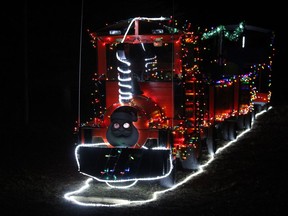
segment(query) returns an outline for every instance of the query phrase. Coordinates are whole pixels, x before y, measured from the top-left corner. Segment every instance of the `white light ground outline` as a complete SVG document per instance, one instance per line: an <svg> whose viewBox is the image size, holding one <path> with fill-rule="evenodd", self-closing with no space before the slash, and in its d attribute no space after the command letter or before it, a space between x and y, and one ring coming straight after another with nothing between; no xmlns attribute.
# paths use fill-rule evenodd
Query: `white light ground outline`
<svg viewBox="0 0 288 216"><path fill-rule="evenodd" d="M93 202L81 202L77 200L77 194L79 194L90 187L90 182L92 182L94 178L88 178L84 183L84 185L77 190L70 192L65 193L64 196L65 199L72 202L72 203L83 206L98 207L114 207L125 206L129 205L132 206L142 205L151 202L156 201L159 196L169 191L175 190L176 189L180 186L189 181L196 176L197 176L203 172L204 172L204 168L208 166L212 161L213 163L214 156L211 156L209 160L204 164L199 166L199 170L189 175L181 181L170 188L158 191L156 191L152 194L152 198L144 200L135 200L119 199L103 197L93 197ZM252 121L251 128L244 131L240 134L237 136L235 140L229 142L216 150L215 155L218 154L226 148L232 144L238 141L239 138L249 131L250 131L253 125L254 121ZM266 110L264 110L260 112L255 115L255 119L259 116L266 112L268 110L272 108L273 107L270 107ZM115 203L113 204L103 204L103 202L109 202L113 201ZM92 198L88 199L91 200Z"/></svg>

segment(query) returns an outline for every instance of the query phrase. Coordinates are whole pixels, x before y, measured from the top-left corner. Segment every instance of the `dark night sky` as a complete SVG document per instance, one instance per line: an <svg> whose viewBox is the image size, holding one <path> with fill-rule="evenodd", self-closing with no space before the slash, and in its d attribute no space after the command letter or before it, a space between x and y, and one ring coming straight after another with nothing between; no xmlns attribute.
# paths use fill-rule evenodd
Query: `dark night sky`
<svg viewBox="0 0 288 216"><path fill-rule="evenodd" d="M274 93L276 104L288 104L288 99L282 92L288 92L283 86L287 83L282 77L285 71L284 56L286 44L286 27L282 24L286 19L285 7L278 4L273 5L265 4L252 6L247 4L230 1L230 4L217 2L210 6L207 1L192 2L187 5L186 1L149 1L102 2L100 7L98 1L84 0L83 14L81 15L81 1L31 1L27 0L19 4L10 1L10 5L2 8L1 15L5 26L1 28L4 33L2 56L5 56L2 67L2 80L5 91L1 93L5 102L4 106L9 110L9 115L5 115L9 122L19 121L25 123L43 121L43 116L51 121L60 121L64 125L68 122L74 121L77 110L77 95L80 47L81 16L83 20L83 42L82 59L84 64L86 58L91 58L88 52L93 52L88 40L88 36L85 31L87 28L92 29L102 28L106 23L110 24L116 21L141 16L168 16L172 15L176 18L189 20L194 25L215 26L223 24L238 24L244 20L247 24L275 30L276 34L276 47L277 51L274 66ZM92 69L94 65L83 65ZM55 115L61 118L55 119ZM69 115L61 115L64 113Z"/></svg>

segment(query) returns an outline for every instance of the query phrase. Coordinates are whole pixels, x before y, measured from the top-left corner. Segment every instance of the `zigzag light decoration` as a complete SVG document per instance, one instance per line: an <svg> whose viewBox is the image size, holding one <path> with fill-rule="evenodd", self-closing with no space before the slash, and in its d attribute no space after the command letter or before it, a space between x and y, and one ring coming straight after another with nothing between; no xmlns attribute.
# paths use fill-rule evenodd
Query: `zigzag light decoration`
<svg viewBox="0 0 288 216"><path fill-rule="evenodd" d="M231 33L228 31L224 25L221 25L215 28L215 29L205 33L203 33L203 35L201 39L204 40L209 39L217 35L222 32L224 32L224 36L230 40L231 41L238 40L239 37L242 32L243 34L244 28L244 22L241 22L237 28Z"/></svg>

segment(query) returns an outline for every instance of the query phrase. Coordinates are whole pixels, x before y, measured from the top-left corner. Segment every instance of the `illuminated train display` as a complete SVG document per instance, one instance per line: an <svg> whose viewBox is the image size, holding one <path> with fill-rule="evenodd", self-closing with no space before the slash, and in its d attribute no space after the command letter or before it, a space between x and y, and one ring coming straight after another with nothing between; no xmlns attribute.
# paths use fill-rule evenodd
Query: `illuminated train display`
<svg viewBox="0 0 288 216"><path fill-rule="evenodd" d="M213 28L194 28L190 23L186 23L180 28L174 19L162 17L157 18L137 17L120 21L96 31L88 31L92 46L95 50L95 69L81 85L80 113L75 130L77 137L75 155L80 173L89 176L98 181L110 184L134 184L138 181L158 181L162 187L170 187L174 185L178 169L189 170L197 170L201 156L205 153L212 155L216 152L219 142L235 140L239 132L250 128L256 113L268 107L271 99L271 80L274 49L274 31L244 24L220 26Z"/></svg>

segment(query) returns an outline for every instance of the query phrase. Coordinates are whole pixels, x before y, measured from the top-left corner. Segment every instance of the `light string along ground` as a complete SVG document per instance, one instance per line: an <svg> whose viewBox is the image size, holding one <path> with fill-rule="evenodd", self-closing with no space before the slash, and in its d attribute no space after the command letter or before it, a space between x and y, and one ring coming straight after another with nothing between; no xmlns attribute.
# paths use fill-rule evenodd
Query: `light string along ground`
<svg viewBox="0 0 288 216"><path fill-rule="evenodd" d="M85 181L83 186L82 186L77 190L70 192L65 193L64 196L65 199L75 204L83 206L102 207L114 207L132 205L142 205L150 202L155 201L163 194L169 191L172 191L176 189L180 186L189 181L196 176L197 176L203 172L205 167L212 163L215 157L214 156L210 156L209 160L205 163L199 166L199 169L195 172L189 175L181 181L170 188L163 190L155 191L150 199L142 200L135 200L119 199L103 197L86 197L82 197L77 194L82 193L90 188L90 184L93 180L93 178L89 178ZM239 138L245 134L250 131L254 123L253 119L251 128L244 131L237 136L235 140L229 142L216 150L215 155L217 155L232 144L237 142ZM273 107L269 107L268 109L260 112L255 115L255 120L259 116L263 114ZM86 200L88 202L77 200L80 196L82 200ZM106 204L110 202L113 202L113 204Z"/></svg>

